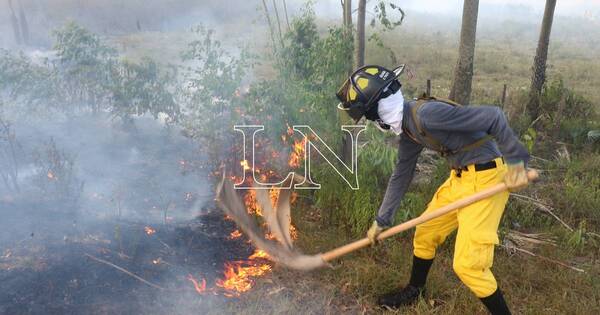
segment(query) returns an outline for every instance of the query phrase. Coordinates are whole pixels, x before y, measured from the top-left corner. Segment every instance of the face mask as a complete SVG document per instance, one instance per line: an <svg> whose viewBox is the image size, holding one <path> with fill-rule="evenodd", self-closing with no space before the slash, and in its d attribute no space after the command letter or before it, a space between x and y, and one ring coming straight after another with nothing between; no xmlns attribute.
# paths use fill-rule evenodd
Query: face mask
<svg viewBox="0 0 600 315"><path fill-rule="evenodd" d="M404 99L401 90L399 90L395 93L385 98L379 100L378 105L378 114L380 118L383 123L389 125L391 130L398 135L402 133L402 123L404 103Z"/></svg>

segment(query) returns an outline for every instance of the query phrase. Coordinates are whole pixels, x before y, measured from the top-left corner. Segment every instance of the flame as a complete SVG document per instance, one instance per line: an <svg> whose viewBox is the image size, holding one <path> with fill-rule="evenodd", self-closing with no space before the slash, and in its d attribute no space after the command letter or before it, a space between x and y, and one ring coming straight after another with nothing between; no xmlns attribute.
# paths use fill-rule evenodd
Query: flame
<svg viewBox="0 0 600 315"><path fill-rule="evenodd" d="M264 259L270 259L270 258L266 252L262 250L255 250L255 251L250 257L249 255L249 259L255 259L259 258Z"/></svg>
<svg viewBox="0 0 600 315"><path fill-rule="evenodd" d="M257 249L247 260L229 262L225 263L224 268L223 277L215 281L215 286L221 289L223 295L229 297L236 297L249 290L253 287L256 277L260 277L273 269L267 260L271 260L269 256L264 250ZM299 167L304 158L307 140L306 137L299 140L295 140L292 149L288 162L289 166L294 167ZM243 199L248 213L257 215L262 217L263 212L258 203L256 197L256 191L252 189L246 192ZM254 172L259 175L261 180L265 182L272 178L277 174L271 170L260 169L255 167ZM280 189L269 189L269 196L272 206L276 206L280 193ZM193 282L196 289L200 295L206 291L204 278L201 287L191 275L187 278ZM297 229L290 223L290 235L293 240L297 239L298 235ZM229 239L237 239L243 235L238 229L229 234ZM283 141L287 140L294 132L292 128L288 126L287 134L280 137ZM250 169L247 159L239 162L245 172ZM242 181L242 178L232 175L230 178L236 182ZM279 157L279 152L272 152L269 157L274 158ZM293 204L297 197L297 193L293 193L290 200ZM265 238L274 240L274 236L270 233L266 233ZM245 177L246 181L252 182L252 178ZM210 292L217 292L211 287ZM232 219L228 216L225 216L226 219Z"/></svg>
<svg viewBox="0 0 600 315"><path fill-rule="evenodd" d="M190 274L189 274L187 279L192 282L195 289L199 294L204 294L206 291L206 280L203 278L202 277L200 283Z"/></svg>
<svg viewBox="0 0 600 315"><path fill-rule="evenodd" d="M242 236L242 233L238 230L234 230L236 231L231 232L229 238L230 239L236 239Z"/></svg>
<svg viewBox="0 0 600 315"><path fill-rule="evenodd" d="M151 227L147 226L144 229L144 230L147 235L151 235L155 233L157 231Z"/></svg>
<svg viewBox="0 0 600 315"><path fill-rule="evenodd" d="M307 140L306 136L301 139L303 140L294 140L294 144L292 147L292 151L289 158L288 163L289 166L294 168L298 168L303 160L305 155L305 147Z"/></svg>
<svg viewBox="0 0 600 315"><path fill-rule="evenodd" d="M262 212L257 202L256 197L256 191L252 189L253 190L248 190L244 197L244 203L247 209L248 213L253 214L257 214L258 216L262 216Z"/></svg>
<svg viewBox="0 0 600 315"><path fill-rule="evenodd" d="M225 264L224 279L218 279L215 284L219 287L223 288L226 292L224 294L225 296L230 297L240 296L240 294L251 289L254 283L253 277L257 277L262 275L271 270L271 265L265 264L243 266L244 264L250 262L231 262Z"/></svg>
<svg viewBox="0 0 600 315"><path fill-rule="evenodd" d="M52 171L49 170L47 173L47 175L48 179L53 180L57 179L55 175L54 175Z"/></svg>
<svg viewBox="0 0 600 315"><path fill-rule="evenodd" d="M250 170L250 168L247 160L243 159L245 160L240 161L240 165L242 166L244 171Z"/></svg>

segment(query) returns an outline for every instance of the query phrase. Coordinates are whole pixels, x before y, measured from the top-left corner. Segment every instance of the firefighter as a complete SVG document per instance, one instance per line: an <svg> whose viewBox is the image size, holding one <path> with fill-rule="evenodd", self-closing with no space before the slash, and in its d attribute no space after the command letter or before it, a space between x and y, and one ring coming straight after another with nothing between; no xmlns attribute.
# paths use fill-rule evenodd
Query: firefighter
<svg viewBox="0 0 600 315"><path fill-rule="evenodd" d="M425 211L429 212L504 181L512 192L528 185L526 170L529 154L509 126L501 109L494 106L462 106L451 101L424 96L416 100L405 101L401 91L401 84L398 78L403 70L403 65L391 71L381 66L365 66L356 70L342 86L336 95L341 102L337 107L345 111L357 122L363 117L374 122L381 130L388 130L399 135L399 148L396 166L389 180L384 198L367 236L374 245L378 234L391 225L397 209L413 177L418 157L423 148L435 150L445 157L451 168L449 177L438 189ZM482 301L491 314L511 314L490 268L493 262L494 248L498 243L497 229L510 193L503 192L417 226L413 241L414 253L410 280L407 285L381 297L378 302L382 306L394 308L414 303L424 293L427 275L435 257L437 248L453 231L457 230L453 261L453 269L462 282Z"/></svg>

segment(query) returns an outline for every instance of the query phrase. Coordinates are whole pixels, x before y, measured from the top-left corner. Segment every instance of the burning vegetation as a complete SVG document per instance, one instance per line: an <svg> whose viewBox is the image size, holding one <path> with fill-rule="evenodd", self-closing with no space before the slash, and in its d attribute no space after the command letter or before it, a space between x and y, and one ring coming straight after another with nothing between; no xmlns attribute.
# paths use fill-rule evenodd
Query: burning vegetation
<svg viewBox="0 0 600 315"><path fill-rule="evenodd" d="M37 313L47 310L56 313L109 313L113 312L154 313L158 310L169 311L175 302L201 311L209 299L216 301L240 297L253 288L257 280L272 271L271 261L264 251L253 248L249 241L230 219L211 204L204 202L203 208L194 210L198 217L182 220L180 216L181 211L196 204L202 194L192 190L195 180L187 180L201 165L191 157L182 154L148 158L149 153L144 151L138 153L128 145L123 145L136 155L145 155L147 159L122 167L114 165L118 172L125 173L133 185L120 184L106 191L89 178L85 185L96 191L87 194L83 189L83 181L76 171L78 160L70 156L53 140L43 145L31 162L40 193L25 195L20 199L3 199L3 204L14 215L6 220L21 220L20 215L34 216L36 211L46 210L49 198L59 196L52 211L68 203L70 209L107 209L114 215L100 220L93 218L79 220L73 211L68 213L70 220L61 214L53 217L39 216L40 222L34 222L29 234L13 233L20 238L3 244L0 258L0 314ZM304 155L302 141L297 139L288 151L278 152L271 150L258 157L256 171L262 181L278 181L278 171L271 169L269 162L273 158L292 161L300 165ZM254 190L240 190L248 212L260 219L262 213ZM237 161L237 171L247 172L245 178L251 184L252 178L248 161ZM164 180L173 174L178 176L173 182L174 191L168 191L168 185L157 186L156 179ZM25 201L29 202L43 196L28 212L20 212ZM273 205L277 203L280 190L270 189L269 196ZM158 164L172 165L173 169L165 172L155 169ZM82 152L80 157L84 159L97 152ZM242 176L231 174L238 181L242 181ZM136 178L138 173L148 177ZM273 238L269 233L265 232L266 237ZM297 237L294 229L291 237ZM136 168L135 174L129 171Z"/></svg>

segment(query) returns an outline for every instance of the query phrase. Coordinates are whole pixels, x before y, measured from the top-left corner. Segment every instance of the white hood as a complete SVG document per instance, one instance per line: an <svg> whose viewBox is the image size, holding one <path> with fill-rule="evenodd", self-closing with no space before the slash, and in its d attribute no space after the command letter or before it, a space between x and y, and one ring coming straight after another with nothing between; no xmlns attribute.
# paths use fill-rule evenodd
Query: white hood
<svg viewBox="0 0 600 315"><path fill-rule="evenodd" d="M402 133L402 123L404 103L404 98L400 89L396 93L389 96L385 98L379 100L378 105L378 114L381 119L385 124L390 125L391 129L394 133L398 135Z"/></svg>

